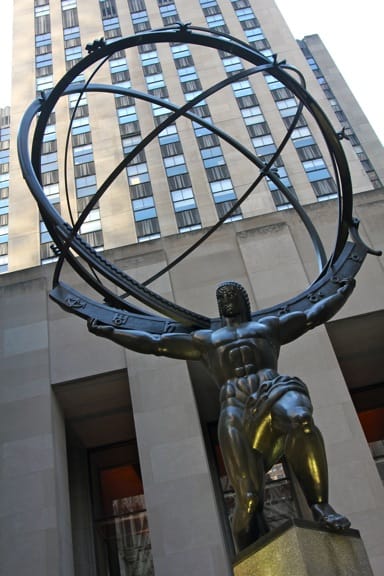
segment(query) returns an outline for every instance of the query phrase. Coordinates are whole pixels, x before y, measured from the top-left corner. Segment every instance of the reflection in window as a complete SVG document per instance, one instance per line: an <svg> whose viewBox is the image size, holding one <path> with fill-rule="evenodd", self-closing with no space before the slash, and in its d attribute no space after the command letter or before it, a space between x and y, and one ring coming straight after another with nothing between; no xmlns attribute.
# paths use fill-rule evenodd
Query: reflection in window
<svg viewBox="0 0 384 576"><path fill-rule="evenodd" d="M97 552L99 568L102 564L109 576L154 576L150 539L144 494L137 449L134 442L122 444L94 450L90 454L91 473L94 510L93 509L97 538Z"/></svg>

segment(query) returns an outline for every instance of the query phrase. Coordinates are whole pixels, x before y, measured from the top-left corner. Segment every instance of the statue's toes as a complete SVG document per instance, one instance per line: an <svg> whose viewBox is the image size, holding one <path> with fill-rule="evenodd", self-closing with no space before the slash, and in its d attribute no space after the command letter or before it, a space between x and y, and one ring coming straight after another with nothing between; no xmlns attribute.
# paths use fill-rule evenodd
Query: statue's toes
<svg viewBox="0 0 384 576"><path fill-rule="evenodd" d="M351 524L349 520L345 517L341 515L337 514L333 514L326 516L323 518L323 522L322 522L327 528L335 530L344 530L350 527Z"/></svg>

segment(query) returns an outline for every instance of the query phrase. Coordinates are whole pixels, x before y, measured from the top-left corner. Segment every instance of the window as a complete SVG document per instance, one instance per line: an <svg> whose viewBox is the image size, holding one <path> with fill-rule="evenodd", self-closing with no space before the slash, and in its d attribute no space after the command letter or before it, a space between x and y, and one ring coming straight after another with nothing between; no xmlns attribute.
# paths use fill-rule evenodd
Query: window
<svg viewBox="0 0 384 576"><path fill-rule="evenodd" d="M215 6L217 6L217 4L216 0L200 0L200 5L203 9Z"/></svg>
<svg viewBox="0 0 384 576"><path fill-rule="evenodd" d="M324 169L312 170L308 172L307 171L308 178L310 182L314 182L316 181L330 178L330 174L327 168L322 168Z"/></svg>
<svg viewBox="0 0 384 576"><path fill-rule="evenodd" d="M209 28L214 28L217 26L225 26L225 22L223 17L221 13L211 16L207 16L206 19Z"/></svg>
<svg viewBox="0 0 384 576"><path fill-rule="evenodd" d="M46 75L48 76L43 76L36 79L36 89L38 92L53 88L53 76L51 75Z"/></svg>
<svg viewBox="0 0 384 576"><path fill-rule="evenodd" d="M335 183L333 179L329 178L327 179L311 182L313 188L318 198L322 197L327 199L336 197L337 193L337 188Z"/></svg>
<svg viewBox="0 0 384 576"><path fill-rule="evenodd" d="M159 58L157 52L158 51L151 51L149 52L143 53L141 54L141 58L142 66L148 66L154 64L159 63Z"/></svg>
<svg viewBox="0 0 384 576"><path fill-rule="evenodd" d="M124 71L111 73L111 80L113 84L126 88L130 88L131 86L129 74L128 70L122 70Z"/></svg>
<svg viewBox="0 0 384 576"><path fill-rule="evenodd" d="M81 227L80 232L82 234L87 234L91 232L94 232L101 229L100 212L99 208L95 208L90 211Z"/></svg>
<svg viewBox="0 0 384 576"><path fill-rule="evenodd" d="M130 107L119 108L117 111L119 124L125 124L131 122L136 122L137 120L137 115L135 106L128 106Z"/></svg>
<svg viewBox="0 0 384 576"><path fill-rule="evenodd" d="M62 8L63 11L77 8L77 0L61 0L61 4Z"/></svg>
<svg viewBox="0 0 384 576"><path fill-rule="evenodd" d="M96 175L89 175L84 177L75 178L77 196L81 198L82 197L95 194L97 190L96 181Z"/></svg>
<svg viewBox="0 0 384 576"><path fill-rule="evenodd" d="M211 168L215 166L225 165L225 161L223 156L222 151L220 146L215 146L209 148L201 149L201 154L205 168Z"/></svg>
<svg viewBox="0 0 384 576"><path fill-rule="evenodd" d="M9 159L9 150L3 150L5 151L0 151L0 164L3 164L8 163Z"/></svg>
<svg viewBox="0 0 384 576"><path fill-rule="evenodd" d="M63 31L64 35L64 40L66 41L81 37L80 36L80 33L79 26L75 26L67 28L66 27Z"/></svg>
<svg viewBox="0 0 384 576"><path fill-rule="evenodd" d="M75 165L87 162L92 162L94 158L93 157L93 149L91 144L87 144L87 145L75 147L73 149L73 153L74 163Z"/></svg>
<svg viewBox="0 0 384 576"><path fill-rule="evenodd" d="M38 18L42 16L44 16L49 15L50 11L49 3L48 3L41 6L35 6L35 17Z"/></svg>
<svg viewBox="0 0 384 576"><path fill-rule="evenodd" d="M103 25L104 31L119 28L119 19L116 17L111 17L113 18L104 19L103 21Z"/></svg>
<svg viewBox="0 0 384 576"><path fill-rule="evenodd" d="M160 6L160 11L161 15L163 18L175 15L177 15L177 11L175 5L172 3L169 4L164 6Z"/></svg>
<svg viewBox="0 0 384 576"><path fill-rule="evenodd" d="M63 28L67 28L77 26L79 25L78 19L77 8L71 8L73 9L68 9L62 12Z"/></svg>
<svg viewBox="0 0 384 576"><path fill-rule="evenodd" d="M198 77L195 69L194 66L190 66L185 68L181 68L177 70L179 76L180 82L185 82L197 79Z"/></svg>
<svg viewBox="0 0 384 576"><path fill-rule="evenodd" d="M100 0L100 6L101 10L102 18L106 18L115 16L117 15L117 11L115 3L115 0Z"/></svg>
<svg viewBox="0 0 384 576"><path fill-rule="evenodd" d="M87 98L86 94L83 94L79 100L79 98L80 94L72 94L68 96L69 106L70 108L74 108L75 106L79 107L87 105Z"/></svg>
<svg viewBox="0 0 384 576"><path fill-rule="evenodd" d="M215 202L215 203L219 203L224 202L230 200L235 200L236 198L235 192L234 192L232 183L230 179L224 179L209 183Z"/></svg>
<svg viewBox="0 0 384 576"><path fill-rule="evenodd" d="M236 98L242 97L245 96L250 95L254 92L253 91L250 84L248 80L241 80L243 81L235 82L232 84L232 88L234 92Z"/></svg>
<svg viewBox="0 0 384 576"><path fill-rule="evenodd" d="M156 104L152 104L152 112L155 117L158 116L168 115L170 112L171 111L167 108Z"/></svg>
<svg viewBox="0 0 384 576"><path fill-rule="evenodd" d="M95 231L82 234L82 238L90 245L95 248L101 249L103 245L103 235L102 230L97 230Z"/></svg>
<svg viewBox="0 0 384 576"><path fill-rule="evenodd" d="M194 198L193 191L191 187L177 190L171 192L172 199L174 206L175 212L192 209L196 207L195 199Z"/></svg>
<svg viewBox="0 0 384 576"><path fill-rule="evenodd" d="M53 53L49 52L48 53L37 55L35 60L36 68L40 68L52 65L52 54Z"/></svg>
<svg viewBox="0 0 384 576"><path fill-rule="evenodd" d="M178 175L187 173L187 168L185 164L184 156L181 153L180 155L172 156L163 159L166 171L167 177L172 177Z"/></svg>
<svg viewBox="0 0 384 576"><path fill-rule="evenodd" d="M144 242L160 238L160 230L158 221L157 217L150 219L141 221L136 223L136 230L138 242Z"/></svg>
<svg viewBox="0 0 384 576"><path fill-rule="evenodd" d="M158 137L160 145L169 144L169 143L178 141L179 139L176 126L172 124L160 132L159 136Z"/></svg>
<svg viewBox="0 0 384 576"><path fill-rule="evenodd" d="M230 72L240 70L244 67L243 66L241 62L239 57L235 56L234 57L230 57L222 59L223 64L226 71L226 72Z"/></svg>
<svg viewBox="0 0 384 576"><path fill-rule="evenodd" d="M258 123L264 122L264 117L259 106L251 106L253 107L245 108L241 109L241 113L243 117L244 121L247 126L250 125Z"/></svg>
<svg viewBox="0 0 384 576"><path fill-rule="evenodd" d="M49 14L44 14L46 15L40 15L39 17L35 18L35 31L37 36L48 34L50 31L50 18Z"/></svg>
<svg viewBox="0 0 384 576"><path fill-rule="evenodd" d="M176 59L184 57L190 56L190 52L189 47L185 44L179 44L171 47L173 58Z"/></svg>
<svg viewBox="0 0 384 576"><path fill-rule="evenodd" d="M175 155L167 157L166 156L163 160L166 168L176 166L183 164L185 164L185 160L183 154L178 154L180 155Z"/></svg>
<svg viewBox="0 0 384 576"><path fill-rule="evenodd" d="M126 58L124 57L125 58L121 58L110 60L109 64L111 73L121 72L125 70L128 70L128 66Z"/></svg>
<svg viewBox="0 0 384 576"><path fill-rule="evenodd" d="M52 239L48 231L45 223L41 221L40 224L40 242L43 243L52 242Z"/></svg>
<svg viewBox="0 0 384 576"><path fill-rule="evenodd" d="M142 11L134 12L131 14L132 22L135 23L145 22L148 20L148 16L146 10L140 10Z"/></svg>
<svg viewBox="0 0 384 576"><path fill-rule="evenodd" d="M216 203L216 207L217 213L219 217L220 218L224 217L232 207L233 206L235 201L234 200L232 201L228 201L224 202ZM239 206L231 215L226 218L225 223L236 221L242 219L242 216L241 211Z"/></svg>
<svg viewBox="0 0 384 576"><path fill-rule="evenodd" d="M8 271L8 255L6 254L2 255L0 255L0 273L4 273ZM1 245L4 246L6 245Z"/></svg>
<svg viewBox="0 0 384 576"><path fill-rule="evenodd" d="M88 117L83 117L79 118L75 118L73 121L72 126L72 134L75 135L86 132L90 131L89 121Z"/></svg>
<svg viewBox="0 0 384 576"><path fill-rule="evenodd" d="M66 61L72 61L70 60L80 59L82 56L82 50L81 46L75 46L77 47L67 48L65 50L65 55Z"/></svg>
<svg viewBox="0 0 384 576"><path fill-rule="evenodd" d="M277 108L279 109L281 116L285 117L292 116L297 112L297 104L294 98L287 98L289 99L280 100L276 102Z"/></svg>
<svg viewBox="0 0 384 576"><path fill-rule="evenodd" d="M260 27L253 27L253 28L245 30L245 34L249 42L256 42L262 40L264 40L264 35Z"/></svg>
<svg viewBox="0 0 384 576"><path fill-rule="evenodd" d="M50 33L46 33L44 34L37 34L35 37L35 44L36 48L39 48L45 46L50 46L51 44L51 35Z"/></svg>
<svg viewBox="0 0 384 576"><path fill-rule="evenodd" d="M53 204L57 202L59 202L60 198L59 193L59 184L57 183L56 183L44 186L44 193L47 197L49 201Z"/></svg>
<svg viewBox="0 0 384 576"><path fill-rule="evenodd" d="M272 144L273 144L273 139L271 135L267 135L263 136L256 138L253 139L253 145L257 148Z"/></svg>
<svg viewBox="0 0 384 576"><path fill-rule="evenodd" d="M149 182L149 177L147 165L144 161L144 163L134 164L136 165L128 166L127 169L128 181L130 185L134 185L145 182Z"/></svg>
<svg viewBox="0 0 384 576"><path fill-rule="evenodd" d="M56 170L58 169L57 154L55 151L54 153L44 154L41 155L41 170L43 173L46 172Z"/></svg>
<svg viewBox="0 0 384 576"><path fill-rule="evenodd" d="M302 127L294 129L292 133L291 138L294 140L299 138L310 137L308 136L312 137L311 133L308 127L304 126L306 127Z"/></svg>
<svg viewBox="0 0 384 576"><path fill-rule="evenodd" d="M179 233L183 233L195 230L201 229L201 225L200 218L197 208L190 210L186 210L176 213L176 219L179 230Z"/></svg>
<svg viewBox="0 0 384 576"><path fill-rule="evenodd" d="M141 199L133 200L132 203L134 214L135 221L140 221L153 218L157 216L155 207L154 202L153 196L149 196Z"/></svg>
<svg viewBox="0 0 384 576"><path fill-rule="evenodd" d="M147 88L150 90L161 87L165 86L165 83L162 74L154 74L156 75L151 75L146 77Z"/></svg>
<svg viewBox="0 0 384 576"><path fill-rule="evenodd" d="M122 145L124 153L127 154L136 146L141 142L141 136L139 135L133 135L135 136L126 137L122 138Z"/></svg>
<svg viewBox="0 0 384 576"><path fill-rule="evenodd" d="M303 166L306 172L310 172L311 171L320 169L325 167L325 163L323 159L321 158L316 158L318 159L306 160L308 161L303 161Z"/></svg>
<svg viewBox="0 0 384 576"><path fill-rule="evenodd" d="M255 16L253 11L252 8L248 7L246 8L234 10L240 22L241 21L248 20L254 18Z"/></svg>

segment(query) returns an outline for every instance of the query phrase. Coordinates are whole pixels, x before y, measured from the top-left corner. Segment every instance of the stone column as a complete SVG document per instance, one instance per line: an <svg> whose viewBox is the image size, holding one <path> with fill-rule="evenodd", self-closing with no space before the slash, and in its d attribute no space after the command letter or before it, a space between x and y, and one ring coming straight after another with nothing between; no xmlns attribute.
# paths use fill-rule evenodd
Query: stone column
<svg viewBox="0 0 384 576"><path fill-rule="evenodd" d="M41 576L73 576L73 568L66 465L65 437L62 417L52 395L49 376L48 335L46 289L45 282L35 274L31 281L25 283L21 274L16 277L16 282L0 290L0 316L2 320L0 331L1 376L0 399L0 480L2 488L0 495L0 571L3 576L34 574Z"/></svg>
<svg viewBox="0 0 384 576"><path fill-rule="evenodd" d="M143 355L140 362L135 361L135 353L127 352L131 393L149 523L156 576L178 576L182 574L212 576L231 575L217 509L195 401L185 362L160 358L155 358Z"/></svg>

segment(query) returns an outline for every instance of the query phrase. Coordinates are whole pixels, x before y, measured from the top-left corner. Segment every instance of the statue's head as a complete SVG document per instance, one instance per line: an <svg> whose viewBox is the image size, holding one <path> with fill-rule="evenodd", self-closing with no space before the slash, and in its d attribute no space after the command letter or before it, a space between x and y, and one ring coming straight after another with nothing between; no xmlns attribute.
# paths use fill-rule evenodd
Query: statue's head
<svg viewBox="0 0 384 576"><path fill-rule="evenodd" d="M245 288L239 283L232 281L227 281L220 284L217 289L216 294L220 316L223 318L227 318L240 316L242 321L249 321L251 318L251 312L249 298Z"/></svg>

